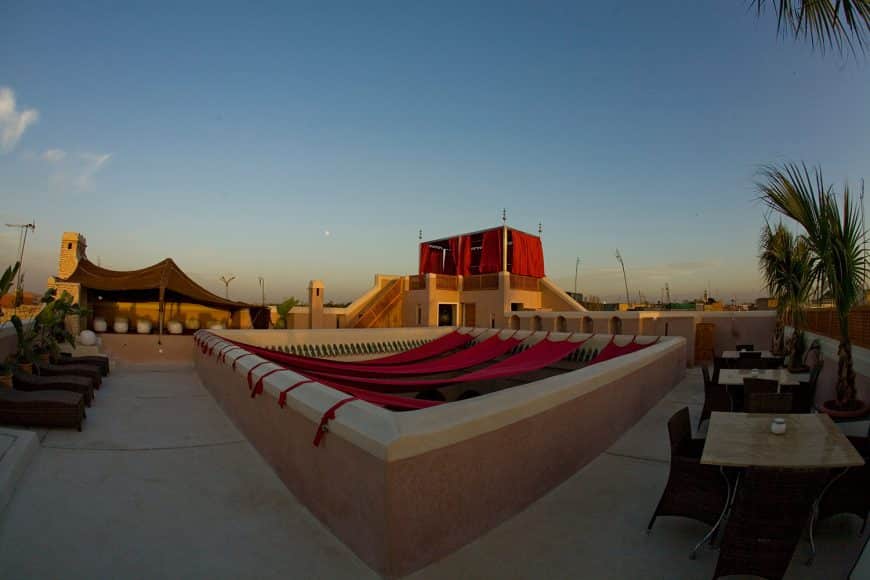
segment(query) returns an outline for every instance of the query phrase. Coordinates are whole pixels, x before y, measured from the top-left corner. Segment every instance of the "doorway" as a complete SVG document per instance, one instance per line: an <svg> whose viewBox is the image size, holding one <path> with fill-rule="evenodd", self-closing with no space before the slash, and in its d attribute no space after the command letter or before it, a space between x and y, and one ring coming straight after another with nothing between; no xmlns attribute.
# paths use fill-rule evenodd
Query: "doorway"
<svg viewBox="0 0 870 580"><path fill-rule="evenodd" d="M463 303L464 319L463 326L476 327L476 303Z"/></svg>
<svg viewBox="0 0 870 580"><path fill-rule="evenodd" d="M456 304L438 304L438 326L456 326Z"/></svg>

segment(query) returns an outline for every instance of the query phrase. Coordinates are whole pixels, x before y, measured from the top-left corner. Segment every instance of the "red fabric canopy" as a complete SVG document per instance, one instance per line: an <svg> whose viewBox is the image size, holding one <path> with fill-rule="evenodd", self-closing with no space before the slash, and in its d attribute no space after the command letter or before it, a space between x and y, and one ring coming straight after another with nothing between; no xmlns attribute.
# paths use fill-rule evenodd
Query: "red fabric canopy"
<svg viewBox="0 0 870 580"><path fill-rule="evenodd" d="M584 344L589 338L579 342L571 342L567 340L556 342L544 339L522 352L483 369L451 378L415 380L405 380L386 378L374 378L327 373L311 373L312 376L316 376L320 382L337 388L344 386L358 386L381 392L404 392L417 391L429 388L467 382L508 377L540 369L560 360Z"/></svg>
<svg viewBox="0 0 870 580"><path fill-rule="evenodd" d="M613 337L589 363L594 364L602 362L641 350L658 342L661 337L657 337L653 342L645 344L640 344L636 342L636 336L633 336L632 340L625 345L620 346L616 345Z"/></svg>
<svg viewBox="0 0 870 580"><path fill-rule="evenodd" d="M511 272L516 274L541 278L545 276L544 271L544 263L542 245L540 238L517 230L511 230L512 250L512 257Z"/></svg>
<svg viewBox="0 0 870 580"><path fill-rule="evenodd" d="M479 270L480 274L493 273L502 271L502 254L503 230L500 228L483 232L482 239L482 247Z"/></svg>
<svg viewBox="0 0 870 580"><path fill-rule="evenodd" d="M234 344L266 359L293 368L310 371L355 373L370 368L383 368L383 365L395 365L419 361L439 355L462 346L473 340L474 336L453 331L421 346L395 355L362 361L334 361L271 351L263 348L227 339L222 339Z"/></svg>

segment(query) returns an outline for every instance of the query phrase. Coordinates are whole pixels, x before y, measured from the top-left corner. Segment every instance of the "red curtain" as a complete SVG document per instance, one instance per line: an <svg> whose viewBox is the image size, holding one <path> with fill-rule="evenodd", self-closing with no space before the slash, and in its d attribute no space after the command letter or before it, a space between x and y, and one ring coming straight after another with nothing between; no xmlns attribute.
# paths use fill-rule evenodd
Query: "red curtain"
<svg viewBox="0 0 870 580"><path fill-rule="evenodd" d="M431 250L428 244L424 243L420 243L419 268L419 274L424 274L428 272L429 263Z"/></svg>
<svg viewBox="0 0 870 580"><path fill-rule="evenodd" d="M483 232L482 247L480 263L480 274L500 272L502 269L502 240L503 232L501 227L495 229Z"/></svg>
<svg viewBox="0 0 870 580"><path fill-rule="evenodd" d="M544 277L544 266L542 244L540 238L516 230L512 230L512 262L511 267L512 273L539 278Z"/></svg>
<svg viewBox="0 0 870 580"><path fill-rule="evenodd" d="M469 276L471 273L471 236L467 235L461 236L460 240L459 257L457 267L457 274L464 276Z"/></svg>
<svg viewBox="0 0 870 580"><path fill-rule="evenodd" d="M448 239L448 246L449 250L446 256L444 270L444 274L455 275L459 273L459 247L460 241L458 237Z"/></svg>

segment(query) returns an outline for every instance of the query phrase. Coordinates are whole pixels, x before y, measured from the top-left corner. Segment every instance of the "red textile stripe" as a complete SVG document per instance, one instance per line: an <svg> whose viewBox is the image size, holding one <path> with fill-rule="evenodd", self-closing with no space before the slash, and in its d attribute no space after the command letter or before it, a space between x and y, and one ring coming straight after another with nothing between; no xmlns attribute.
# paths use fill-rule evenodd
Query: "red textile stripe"
<svg viewBox="0 0 870 580"><path fill-rule="evenodd" d="M234 344L230 344L225 346L221 348L218 354L217 360L222 363L226 361L226 354L228 351L238 347Z"/></svg>
<svg viewBox="0 0 870 580"><path fill-rule="evenodd" d="M247 377L248 386L249 390L253 388L252 379L252 374L255 369L265 364L268 364L272 361L263 361L258 363L251 368L248 372Z"/></svg>
<svg viewBox="0 0 870 580"><path fill-rule="evenodd" d="M292 390L304 384L310 383L314 383L315 381L311 379L306 379L293 384L285 389L281 392L278 399L278 403L279 407L284 408L286 405L287 394Z"/></svg>
<svg viewBox="0 0 870 580"><path fill-rule="evenodd" d="M249 352L245 352L239 356L235 358L232 364L232 369L235 370L237 361L247 356L255 356L254 353Z"/></svg>
<svg viewBox="0 0 870 580"><path fill-rule="evenodd" d="M328 422L335 418L335 414L336 410L345 404L354 400L358 400L356 396L351 396L336 403L325 412L318 427L317 432L313 441L313 446L318 447L328 429Z"/></svg>
<svg viewBox="0 0 870 580"><path fill-rule="evenodd" d="M276 373L281 372L295 372L290 369L284 368L280 368L276 369L273 369L267 372L260 376L252 390L251 394L251 398L255 398L257 395L262 394L264 385L264 379L269 376Z"/></svg>
<svg viewBox="0 0 870 580"><path fill-rule="evenodd" d="M542 340L522 352L482 369L450 378L406 380L391 378L375 378L325 373L310 373L324 383L337 388L341 386L356 386L370 390L385 392L402 392L417 391L427 388L474 381L496 379L520 374L540 369L560 360L586 343L591 336L579 342Z"/></svg>

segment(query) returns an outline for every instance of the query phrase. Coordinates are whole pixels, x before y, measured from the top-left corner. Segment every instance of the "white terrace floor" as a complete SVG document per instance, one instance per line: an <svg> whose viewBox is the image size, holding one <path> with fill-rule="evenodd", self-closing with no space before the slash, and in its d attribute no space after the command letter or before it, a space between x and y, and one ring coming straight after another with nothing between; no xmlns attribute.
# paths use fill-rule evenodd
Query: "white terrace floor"
<svg viewBox="0 0 870 580"><path fill-rule="evenodd" d="M377 575L341 543L292 496L210 398L191 368L160 372L116 371L107 379L91 409L83 432L56 430L39 432L41 447L19 483L11 501L0 517L0 569L4 578L50 577L373 578ZM705 533L705 526L681 518L660 518L651 536L643 532L665 482L668 469L666 418L686 404L696 419L703 397L699 372L690 369L688 377L609 450L528 509L456 553L414 574L412 578L621 578L710 579L718 553L703 548L695 562L687 558L691 545ZM787 578L843 578L860 546L858 519L842 515L822 525L818 534L819 555L812 569L802 564L809 546L802 542ZM855 577L870 577L865 563Z"/></svg>

